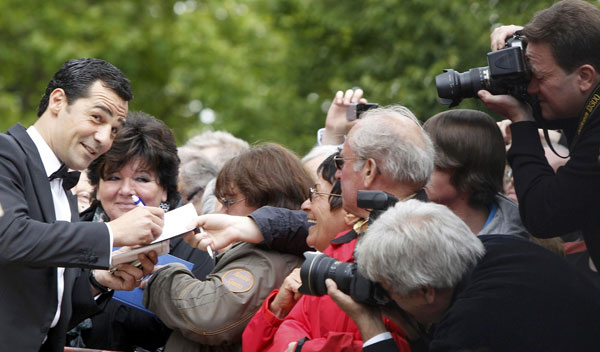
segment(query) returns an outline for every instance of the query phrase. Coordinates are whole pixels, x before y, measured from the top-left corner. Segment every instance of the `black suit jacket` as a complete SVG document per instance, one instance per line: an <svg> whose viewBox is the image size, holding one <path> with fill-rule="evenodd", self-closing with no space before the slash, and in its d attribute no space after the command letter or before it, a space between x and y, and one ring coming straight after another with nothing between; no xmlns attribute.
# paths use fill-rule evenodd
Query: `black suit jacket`
<svg viewBox="0 0 600 352"><path fill-rule="evenodd" d="M100 310L99 303L93 300L87 271L81 268L108 268L110 257L110 238L106 225L101 223L73 223L55 220L55 212L49 183L37 148L22 125L16 124L5 134L0 134L0 200L4 213L0 220L0 349L20 351L63 351L66 331L70 325ZM66 267L64 278L64 292L59 323L54 328L49 329L57 309L57 278L56 267ZM75 198L68 191L73 221L78 219ZM47 339L42 347L42 342L47 335Z"/></svg>

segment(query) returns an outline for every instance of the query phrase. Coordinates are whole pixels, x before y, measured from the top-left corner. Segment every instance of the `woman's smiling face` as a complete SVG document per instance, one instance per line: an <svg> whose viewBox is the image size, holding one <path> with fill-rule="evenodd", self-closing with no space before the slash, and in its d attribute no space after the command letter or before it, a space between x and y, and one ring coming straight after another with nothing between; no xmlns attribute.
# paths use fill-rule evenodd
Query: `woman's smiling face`
<svg viewBox="0 0 600 352"><path fill-rule="evenodd" d="M339 233L350 228L344 220L344 213L341 206L333 210L330 209L329 196L316 193L302 204L302 209L308 213L308 221L315 224L309 228L309 234L306 240L308 245L320 251L322 251L328 247L331 240ZM331 193L333 185L320 177L314 187L317 192Z"/></svg>
<svg viewBox="0 0 600 352"><path fill-rule="evenodd" d="M167 200L167 190L159 184L159 179L155 170L150 170L138 159L134 159L123 166L120 170L109 173L100 178L97 193L97 198L101 203L106 213L110 219L116 219L136 206L132 199L131 195L136 195L143 200L147 206L158 207L160 203Z"/></svg>

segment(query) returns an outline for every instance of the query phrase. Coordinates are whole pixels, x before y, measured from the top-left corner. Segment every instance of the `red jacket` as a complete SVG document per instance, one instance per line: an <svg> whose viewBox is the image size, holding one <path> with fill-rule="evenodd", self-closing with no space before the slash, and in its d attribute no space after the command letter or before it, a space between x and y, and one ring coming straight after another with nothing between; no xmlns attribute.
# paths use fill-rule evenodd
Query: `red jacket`
<svg viewBox="0 0 600 352"><path fill-rule="evenodd" d="M326 295L321 297L304 295L284 319L278 319L268 308L278 291L274 290L267 298L259 310L248 324L243 334L243 351L285 351L290 343L308 337L301 351L362 351L363 342L359 331L352 319L348 316ZM355 231L349 231L338 234L324 253L339 260L349 262L354 262L353 253L357 240ZM404 338L404 332L384 318L388 330L392 332L400 351L410 351L409 345Z"/></svg>

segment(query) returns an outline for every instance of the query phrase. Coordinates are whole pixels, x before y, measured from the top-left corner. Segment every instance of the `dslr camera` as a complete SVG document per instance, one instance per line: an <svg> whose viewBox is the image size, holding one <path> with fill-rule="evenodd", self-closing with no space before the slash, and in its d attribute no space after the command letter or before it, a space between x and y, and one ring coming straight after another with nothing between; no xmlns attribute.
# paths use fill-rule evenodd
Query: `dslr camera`
<svg viewBox="0 0 600 352"><path fill-rule="evenodd" d="M357 262L347 263L330 257L322 253L304 252L306 259L301 268L300 274L302 285L299 289L300 293L318 296L327 295L325 280L329 278L333 279L341 291L349 295L357 302L372 305L386 306L393 303L387 291L379 284L366 279L357 269ZM396 203L398 199L392 195L381 191L358 191L357 200L357 205L362 208L371 209L370 220L373 220L390 206Z"/></svg>
<svg viewBox="0 0 600 352"><path fill-rule="evenodd" d="M465 98L477 97L477 91L484 89L496 95L501 94L509 94L522 101L528 101L527 87L530 79L530 75L525 62L525 55L526 41L519 30L512 37L507 40L505 48L487 53L488 66L473 68L463 73L459 73L452 69L445 69L443 73L436 76L436 85L441 104L456 106Z"/></svg>

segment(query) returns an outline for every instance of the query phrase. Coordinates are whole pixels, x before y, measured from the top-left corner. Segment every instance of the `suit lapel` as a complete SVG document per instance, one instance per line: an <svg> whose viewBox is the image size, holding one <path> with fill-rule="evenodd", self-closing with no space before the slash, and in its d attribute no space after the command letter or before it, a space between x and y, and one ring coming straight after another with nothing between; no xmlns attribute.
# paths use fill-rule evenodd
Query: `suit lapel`
<svg viewBox="0 0 600 352"><path fill-rule="evenodd" d="M26 161L30 174L35 193L45 221L49 222L53 222L56 220L53 200L48 179L39 153L34 143L29 136L25 128L19 123L9 129L7 133L13 136L27 156L27 160Z"/></svg>

